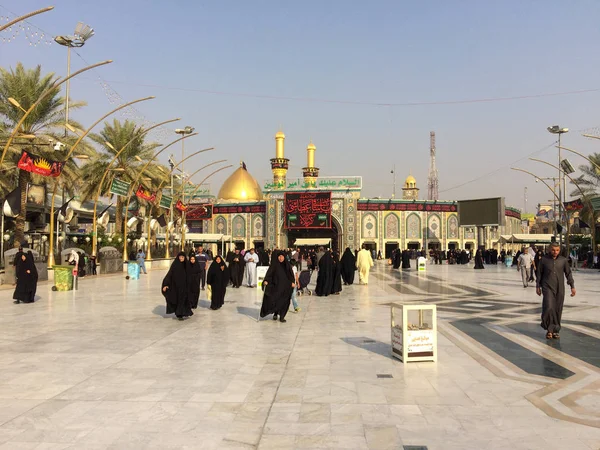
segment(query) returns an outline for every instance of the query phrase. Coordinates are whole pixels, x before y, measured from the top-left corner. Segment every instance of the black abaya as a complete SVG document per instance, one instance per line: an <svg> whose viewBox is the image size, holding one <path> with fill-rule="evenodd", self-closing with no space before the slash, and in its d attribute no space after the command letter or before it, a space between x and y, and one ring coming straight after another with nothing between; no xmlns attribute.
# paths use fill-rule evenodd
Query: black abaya
<svg viewBox="0 0 600 450"><path fill-rule="evenodd" d="M478 250L475 256L475 264L474 269L483 269L485 268L483 264L483 258L481 250Z"/></svg>
<svg viewBox="0 0 600 450"><path fill-rule="evenodd" d="M22 302L23 303L31 303L34 301L37 285L38 274L35 265L32 252L28 252L27 254L22 253L26 260L20 259L16 265L16 271L17 283L13 297L16 303Z"/></svg>
<svg viewBox="0 0 600 450"><path fill-rule="evenodd" d="M334 280L334 269L333 260L330 252L328 251L321 256L318 263L319 270L316 285L315 292L317 296L328 296L332 291Z"/></svg>
<svg viewBox="0 0 600 450"><path fill-rule="evenodd" d="M331 294L339 294L342 290L341 268L341 264L339 260L339 257L337 253L333 253L332 257L333 263L333 281Z"/></svg>
<svg viewBox="0 0 600 450"><path fill-rule="evenodd" d="M196 260L192 265L190 257L187 268L187 273L188 293L190 305L192 309L197 309L200 294L200 290L201 270L200 265Z"/></svg>
<svg viewBox="0 0 600 450"><path fill-rule="evenodd" d="M402 255L399 249L397 249L393 251L392 258L392 267L395 269L399 269L401 265L402 259Z"/></svg>
<svg viewBox="0 0 600 450"><path fill-rule="evenodd" d="M410 254L408 250L403 250L401 255L402 265L401 264L402 269L409 269L411 268L410 263Z"/></svg>
<svg viewBox="0 0 600 450"><path fill-rule="evenodd" d="M279 315L280 321L284 320L289 308L291 296L293 290L294 276L290 263L285 260L281 263L278 259L280 252L274 252L274 257L270 266L265 276L263 284L264 288L263 302L259 316L264 317L270 314Z"/></svg>
<svg viewBox="0 0 600 450"><path fill-rule="evenodd" d="M242 285L244 270L244 260L243 256L239 253L230 253L227 259L227 261L229 264L230 279L234 288L238 288Z"/></svg>
<svg viewBox="0 0 600 450"><path fill-rule="evenodd" d="M340 261L341 275L344 283L349 285L353 284L356 268L356 260L354 254L348 246L345 251Z"/></svg>
<svg viewBox="0 0 600 450"><path fill-rule="evenodd" d="M167 305L166 310L167 315L174 313L179 319L193 315L188 294L187 271L187 261L180 262L179 257L182 256L185 258L185 252L180 252L173 262L167 274L163 280L161 291L165 297ZM166 291L162 290L167 287Z"/></svg>
<svg viewBox="0 0 600 450"><path fill-rule="evenodd" d="M220 255L217 255L211 264L207 273L207 283L210 287L211 291L211 304L210 308L214 310L221 308L224 304L224 298L226 293L226 289L230 278L229 271L225 263Z"/></svg>

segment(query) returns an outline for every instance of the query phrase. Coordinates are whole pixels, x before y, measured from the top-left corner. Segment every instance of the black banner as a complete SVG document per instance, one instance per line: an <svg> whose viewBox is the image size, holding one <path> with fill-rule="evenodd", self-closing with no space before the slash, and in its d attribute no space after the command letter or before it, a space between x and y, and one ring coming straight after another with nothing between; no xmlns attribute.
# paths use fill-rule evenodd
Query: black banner
<svg viewBox="0 0 600 450"><path fill-rule="evenodd" d="M305 192L293 193L289 192L285 194L285 227L292 229L331 228L331 192Z"/></svg>
<svg viewBox="0 0 600 450"><path fill-rule="evenodd" d="M214 205L213 210L213 214L225 214L248 213L266 213L266 202L261 204L245 205L244 204L234 205Z"/></svg>
<svg viewBox="0 0 600 450"><path fill-rule="evenodd" d="M423 201L407 202L377 201L359 201L357 205L357 211L412 211L435 212L456 212L457 208L456 204L452 203L427 202Z"/></svg>

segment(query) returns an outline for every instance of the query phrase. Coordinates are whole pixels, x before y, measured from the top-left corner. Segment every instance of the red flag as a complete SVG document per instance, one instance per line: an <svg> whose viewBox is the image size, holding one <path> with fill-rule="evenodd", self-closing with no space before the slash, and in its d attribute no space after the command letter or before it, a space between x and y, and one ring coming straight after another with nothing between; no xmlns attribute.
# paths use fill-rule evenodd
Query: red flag
<svg viewBox="0 0 600 450"><path fill-rule="evenodd" d="M136 192L137 197L147 201L154 202L156 199L156 193L152 193L148 190L143 187L141 184Z"/></svg>
<svg viewBox="0 0 600 450"><path fill-rule="evenodd" d="M187 210L188 209L188 205L183 204L181 201L182 200L178 200L176 204L176 208L180 211L183 212Z"/></svg>
<svg viewBox="0 0 600 450"><path fill-rule="evenodd" d="M26 151L23 151L18 163L18 168L30 172L44 176L57 177L61 174L64 162L53 161L31 154Z"/></svg>

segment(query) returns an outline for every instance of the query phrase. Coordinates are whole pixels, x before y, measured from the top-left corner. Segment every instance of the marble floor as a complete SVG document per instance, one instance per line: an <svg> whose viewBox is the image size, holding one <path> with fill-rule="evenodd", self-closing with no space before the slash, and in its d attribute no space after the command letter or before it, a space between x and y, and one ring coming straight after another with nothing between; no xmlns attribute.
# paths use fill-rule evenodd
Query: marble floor
<svg viewBox="0 0 600 450"><path fill-rule="evenodd" d="M324 298L300 296L301 313L290 313L285 324L268 320L256 321L262 294L254 288L228 289L225 306L219 311L210 310L203 292L197 314L182 323L166 315L159 287L165 271L153 271L134 282L119 275L81 279L78 292L52 292L49 284L40 284L36 303L13 305L11 290L0 290L0 449L432 449L600 449L600 272L576 272L577 297L567 299L560 342L546 341L539 325L539 300L532 286L524 290L516 270L498 266L475 272L471 266L429 266L426 273L400 272L378 261L367 286L347 286L341 295ZM416 302L436 303L438 310L438 362L403 363L390 356L390 304Z"/></svg>

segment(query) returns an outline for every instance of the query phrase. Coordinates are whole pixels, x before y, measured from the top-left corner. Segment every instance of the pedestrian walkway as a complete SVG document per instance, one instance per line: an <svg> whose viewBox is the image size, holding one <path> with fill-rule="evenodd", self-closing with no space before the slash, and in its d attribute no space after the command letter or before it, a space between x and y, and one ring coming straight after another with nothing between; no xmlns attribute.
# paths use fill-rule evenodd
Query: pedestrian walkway
<svg viewBox="0 0 600 450"><path fill-rule="evenodd" d="M262 292L251 288L228 289L224 308L212 312L204 290L194 316L182 323L167 315L160 287L165 271L153 271L135 281L123 277L82 278L78 291L52 292L49 283L38 287L39 300L30 305L13 305L12 291L0 290L0 449L180 449L401 449L405 446L422 446L428 449L600 449L600 300L597 271L576 273L577 298L567 297L560 340L547 342L539 325L540 300L533 286L524 290L517 270L498 266L475 272L470 266L428 266L426 273L395 271L382 262L375 263L368 286L345 286L340 296L298 298L302 312L288 314L286 324L266 319L257 322ZM390 304L419 301L438 304L439 361L403 364L390 356Z"/></svg>

